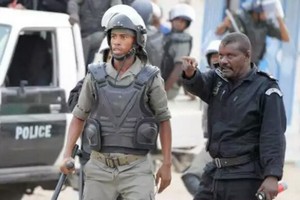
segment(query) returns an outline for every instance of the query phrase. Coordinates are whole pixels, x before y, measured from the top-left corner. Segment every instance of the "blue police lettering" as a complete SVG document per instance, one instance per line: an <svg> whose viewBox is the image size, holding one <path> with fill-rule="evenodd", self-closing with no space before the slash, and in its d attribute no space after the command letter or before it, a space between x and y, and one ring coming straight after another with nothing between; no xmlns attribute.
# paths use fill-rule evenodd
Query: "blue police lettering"
<svg viewBox="0 0 300 200"><path fill-rule="evenodd" d="M28 140L26 139L32 140L30 139L45 138L49 138L51 137L51 133L52 125L33 125L31 126L17 126L15 130L15 139L17 140L21 139Z"/></svg>

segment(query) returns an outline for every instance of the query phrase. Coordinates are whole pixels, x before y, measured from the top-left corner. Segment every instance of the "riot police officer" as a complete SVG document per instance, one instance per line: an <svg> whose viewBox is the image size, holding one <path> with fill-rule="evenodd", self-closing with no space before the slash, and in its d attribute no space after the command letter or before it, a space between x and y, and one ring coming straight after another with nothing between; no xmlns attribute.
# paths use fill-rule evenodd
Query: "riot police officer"
<svg viewBox="0 0 300 200"><path fill-rule="evenodd" d="M146 40L146 30L142 19L133 8L131 14L118 13L111 16L105 29L109 46L112 54L112 59L106 63L94 64L89 66L89 72L85 78L78 102L73 111L73 118L70 126L64 159L60 169L64 173L70 173L65 164L70 161L71 150L80 135L87 118L88 120L84 130L89 142L90 148L92 149L90 159L85 166L85 181L84 200L105 199L116 199L120 193L124 199L154 199L154 185L160 183L158 192L162 192L171 182L171 141L170 114L167 104L167 99L163 84L158 68L147 64L147 55L144 49ZM154 179L151 163L147 155L150 150L155 147L158 135L158 129L162 147L163 162Z"/></svg>
<svg viewBox="0 0 300 200"><path fill-rule="evenodd" d="M167 92L168 99L171 100L175 98L178 94L181 85L179 79L181 71L181 56L189 56L192 48L192 36L186 31L189 27L191 23L195 20L195 12L193 8L189 5L184 3L180 3L171 8L169 15L169 19L171 23L171 32L165 35L164 40L164 53L161 66L162 76L165 81L165 89ZM190 96L192 100L195 97Z"/></svg>
<svg viewBox="0 0 300 200"><path fill-rule="evenodd" d="M267 14L264 10L264 5L268 1L258 0L248 0L241 4L241 9L237 13L233 13L233 18L230 20L228 16L224 18L223 22L217 26L216 34L223 35L227 30L230 32L237 31L241 32L245 34L249 37L252 47L252 62L259 66L260 61L262 60L265 55L266 50L267 46L267 36L272 37L285 42L289 42L290 38L288 30L286 25L284 21L283 15L276 11L276 23L273 22L273 20L267 18ZM231 20L234 20L237 26L235 29L233 23ZM278 26L275 24L278 23Z"/></svg>

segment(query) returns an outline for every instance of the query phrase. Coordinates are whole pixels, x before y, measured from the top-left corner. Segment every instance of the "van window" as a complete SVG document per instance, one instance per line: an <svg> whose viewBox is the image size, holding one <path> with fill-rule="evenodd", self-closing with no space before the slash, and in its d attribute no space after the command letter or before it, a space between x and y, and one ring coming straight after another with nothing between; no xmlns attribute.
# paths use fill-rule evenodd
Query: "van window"
<svg viewBox="0 0 300 200"><path fill-rule="evenodd" d="M2 57L3 55L5 50L6 44L7 43L9 34L11 29L10 26L8 26L0 24L0 63L1 65Z"/></svg>
<svg viewBox="0 0 300 200"><path fill-rule="evenodd" d="M49 31L24 31L20 33L18 41L15 48L11 63L8 70L7 76L5 82L6 87L13 87L20 86L21 83L26 86L51 86L55 85L55 77L53 47L55 37L53 32Z"/></svg>

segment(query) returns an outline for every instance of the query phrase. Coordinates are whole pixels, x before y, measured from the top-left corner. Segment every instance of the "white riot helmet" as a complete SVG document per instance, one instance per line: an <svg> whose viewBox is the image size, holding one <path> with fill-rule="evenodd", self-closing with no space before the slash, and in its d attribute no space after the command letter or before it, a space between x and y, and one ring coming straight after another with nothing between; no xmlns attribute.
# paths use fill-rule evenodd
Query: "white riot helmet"
<svg viewBox="0 0 300 200"><path fill-rule="evenodd" d="M191 22L195 20L195 15L196 17L195 11L190 5L182 3L178 4L177 4L170 10L169 15L169 19L170 21L174 20L174 19L179 17L184 19L188 21L188 26L189 26Z"/></svg>
<svg viewBox="0 0 300 200"><path fill-rule="evenodd" d="M104 14L102 18L101 24L106 30L108 23L113 16L119 13L122 14L123 14L130 18L132 22L136 25L140 25L141 26L146 30L146 27L144 22L142 18L137 12L135 9L130 6L121 4L119 5L117 5L113 6L107 10ZM146 43L147 37L147 36L148 35L144 34L144 39Z"/></svg>
<svg viewBox="0 0 300 200"><path fill-rule="evenodd" d="M125 5L116 5L107 10L104 15L102 19L102 26L105 27L105 31L107 34L107 41L109 46L110 46L110 42L111 36L110 37L111 30L116 28L121 29L127 29L131 30L135 33L136 37L136 41L134 46L133 49L127 54L130 55L136 53L142 60L147 59L147 54L145 50L147 36L146 33L147 33L145 24L142 18L137 12L135 9L129 6ZM128 55L124 55L120 57L112 56L117 59L122 59L126 57Z"/></svg>
<svg viewBox="0 0 300 200"><path fill-rule="evenodd" d="M214 40L210 42L206 49L205 53L206 59L208 64L211 65L210 61L211 55L219 52L219 47L221 43L221 40Z"/></svg>
<svg viewBox="0 0 300 200"><path fill-rule="evenodd" d="M106 28L109 21L112 17L113 16L118 13L122 13L126 15L130 15L132 13L136 12L136 10L130 6L121 4L117 5L116 5L109 8L104 14L102 18L101 25Z"/></svg>

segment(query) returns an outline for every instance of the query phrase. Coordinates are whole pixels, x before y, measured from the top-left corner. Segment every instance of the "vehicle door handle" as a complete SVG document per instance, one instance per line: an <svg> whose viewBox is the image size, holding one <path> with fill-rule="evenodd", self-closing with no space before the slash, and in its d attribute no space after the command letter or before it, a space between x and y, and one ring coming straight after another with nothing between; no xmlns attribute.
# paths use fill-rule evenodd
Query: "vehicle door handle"
<svg viewBox="0 0 300 200"><path fill-rule="evenodd" d="M59 113L59 112L61 109L62 108L61 104L50 104L49 107L51 113Z"/></svg>

